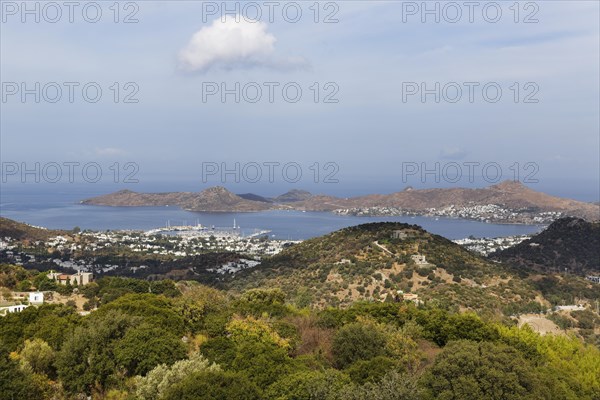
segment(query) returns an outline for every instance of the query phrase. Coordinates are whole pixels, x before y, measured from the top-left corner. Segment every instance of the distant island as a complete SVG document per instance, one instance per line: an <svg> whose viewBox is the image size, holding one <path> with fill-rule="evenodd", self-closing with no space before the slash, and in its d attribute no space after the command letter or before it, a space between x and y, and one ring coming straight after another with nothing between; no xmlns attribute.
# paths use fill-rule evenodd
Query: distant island
<svg viewBox="0 0 600 400"><path fill-rule="evenodd" d="M342 215L367 216L394 216L411 215L460 218L497 223L547 224L561 217L578 217L591 221L600 220L600 205L562 198L535 191L517 181L505 181L498 184L478 189L465 188L419 189L408 188L402 191L389 194L376 194L347 198L342 198L321 194L317 195L301 190L293 190L274 198L270 198L251 193L235 194L223 187L211 187L199 192L140 193L128 190L124 190L84 200L80 203L89 205L123 207L172 206L195 212L253 212L269 210L327 211Z"/></svg>

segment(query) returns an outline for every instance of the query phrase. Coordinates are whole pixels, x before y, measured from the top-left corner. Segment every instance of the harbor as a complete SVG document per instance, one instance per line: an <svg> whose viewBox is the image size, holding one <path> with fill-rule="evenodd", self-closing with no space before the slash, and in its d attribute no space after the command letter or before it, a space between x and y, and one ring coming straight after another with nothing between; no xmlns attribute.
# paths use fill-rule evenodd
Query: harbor
<svg viewBox="0 0 600 400"><path fill-rule="evenodd" d="M213 237L220 238L225 238L229 237L249 239L267 235L272 231L270 230L257 228L243 229L236 223L235 217L233 221L233 226L229 227L225 227L207 226L203 225L197 220L195 225L188 225L185 220L181 225L172 225L169 219L164 227L156 228L145 231L144 234L148 236L157 235L173 235L194 238L192 237L205 238Z"/></svg>

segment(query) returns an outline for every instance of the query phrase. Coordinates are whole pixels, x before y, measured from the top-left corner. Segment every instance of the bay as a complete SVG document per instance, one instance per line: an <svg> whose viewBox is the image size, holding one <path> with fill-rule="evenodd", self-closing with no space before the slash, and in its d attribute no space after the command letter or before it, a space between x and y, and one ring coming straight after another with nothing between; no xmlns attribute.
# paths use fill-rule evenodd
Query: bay
<svg viewBox="0 0 600 400"><path fill-rule="evenodd" d="M92 206L79 204L79 200L86 197L71 190L53 192L19 191L2 194L0 204L0 215L4 217L38 226L57 229L71 229L77 226L82 229L101 230L146 230L163 227L168 223L172 226L201 224L210 227L233 227L234 223L241 228L243 233L252 233L256 230L269 230L271 238L294 240L301 240L323 235L345 227L371 222L392 221L419 225L430 232L452 239L470 237L498 237L538 233L544 226L533 225L496 224L449 218L415 217L366 217L342 216L326 212L270 211L247 213L210 213L185 211L175 207L114 207Z"/></svg>

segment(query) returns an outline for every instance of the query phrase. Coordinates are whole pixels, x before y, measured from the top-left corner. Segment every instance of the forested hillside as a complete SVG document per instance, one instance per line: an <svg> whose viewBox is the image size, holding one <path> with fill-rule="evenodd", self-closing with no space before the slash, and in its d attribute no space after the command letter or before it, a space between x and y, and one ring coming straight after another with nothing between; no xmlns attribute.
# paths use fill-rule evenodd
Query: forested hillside
<svg viewBox="0 0 600 400"><path fill-rule="evenodd" d="M283 291L257 289L235 296L194 283L162 284L163 289L147 293L147 283L126 278L106 278L110 282L90 287L88 296L99 296L99 308L86 316L80 316L73 308L63 305L44 305L0 318L0 399L73 399L88 395L96 399L391 399L597 399L600 392L600 351L569 336L540 336L529 329L491 322L471 313L456 313L434 306L417 307L411 303L356 302L347 308L302 309L288 303Z"/></svg>
<svg viewBox="0 0 600 400"><path fill-rule="evenodd" d="M0 318L0 400L38 399L151 400L211 399L322 400L543 399L600 399L600 318L595 308L600 300L599 286L574 275L543 273L487 259L413 224L375 223L352 227L286 247L277 255L263 258L261 264L233 273L210 275L206 266L230 261L242 254L211 252L194 257L156 257L161 274L139 274L141 279L104 275L87 284L60 283L45 272L10 264L0 264L0 302L29 306L20 312L6 312ZM30 305L26 292L43 291L47 304ZM102 247L97 254L113 254L113 249ZM175 275L172 268L185 268L186 274ZM171 273L178 281L160 278ZM566 310L554 309L555 305L569 305ZM210 286L186 279L200 279Z"/></svg>
<svg viewBox="0 0 600 400"><path fill-rule="evenodd" d="M373 300L390 301L398 297L398 292L417 294L419 301L432 302L456 309L469 310L497 317L548 309L551 305L571 303L575 295L593 302L600 297L600 290L590 282L576 278L566 278L561 287L540 284L540 278L535 271L528 271L482 257L440 236L429 233L418 226L398 223L371 223L343 229L328 235L308 240L287 249L263 262L259 268L242 272L228 284L238 290L261 287L282 288L299 305L318 304L322 306L346 306L358 300Z"/></svg>
<svg viewBox="0 0 600 400"><path fill-rule="evenodd" d="M513 247L491 254L491 258L526 268L549 272L566 272L583 275L600 273L600 222L588 222L584 220L575 218L563 218L554 222L546 229L537 235Z"/></svg>

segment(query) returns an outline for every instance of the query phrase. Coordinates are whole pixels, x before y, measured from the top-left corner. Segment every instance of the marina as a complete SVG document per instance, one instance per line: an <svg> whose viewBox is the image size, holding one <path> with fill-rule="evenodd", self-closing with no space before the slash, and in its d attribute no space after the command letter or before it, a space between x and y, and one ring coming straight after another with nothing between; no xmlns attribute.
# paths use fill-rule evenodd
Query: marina
<svg viewBox="0 0 600 400"><path fill-rule="evenodd" d="M210 227L202 225L197 219L195 225L187 225L185 220L182 225L172 225L169 219L164 227L147 230L143 233L148 236L157 235L174 235L192 238L207 238L211 237L224 238L243 238L248 239L268 235L272 231L265 229L254 228L243 230L237 223L234 217L232 227L218 227L211 225Z"/></svg>

